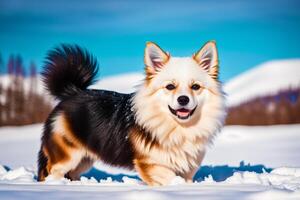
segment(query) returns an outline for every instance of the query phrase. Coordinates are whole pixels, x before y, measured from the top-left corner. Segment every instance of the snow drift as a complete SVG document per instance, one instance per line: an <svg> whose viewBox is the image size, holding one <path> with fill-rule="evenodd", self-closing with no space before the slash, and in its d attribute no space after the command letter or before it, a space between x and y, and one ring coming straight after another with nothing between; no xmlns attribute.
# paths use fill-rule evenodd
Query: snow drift
<svg viewBox="0 0 300 200"><path fill-rule="evenodd" d="M228 185L256 185L271 186L278 189L286 189L291 191L295 191L300 189L300 168L295 168L284 167L280 168L277 168L270 172L271 173L265 172L260 174L255 172L236 172L229 178L222 182L217 182L210 176L206 178L200 182L195 182L194 185L203 185L212 184L219 185L217 184ZM96 180L94 177L88 178L84 176L81 177L80 181L71 181L65 178L58 180L52 179L51 177L47 177L46 181L39 184L48 185L115 185L137 185L135 186L146 185L138 179L127 177L125 174L122 178L122 181L113 181L111 177L108 177L105 179ZM0 164L0 183L13 184L38 184L35 177L34 170L23 167L15 168L17 169L8 170ZM181 177L177 176L173 180L169 185L193 185L186 183Z"/></svg>
<svg viewBox="0 0 300 200"><path fill-rule="evenodd" d="M194 184L185 184L182 178L176 177L169 186L152 188L144 185L138 178L135 173L106 166L101 163L96 163L91 171L83 176L80 181L70 181L66 179L54 180L49 177L46 182L38 183L36 179L36 158L39 146L42 124L20 127L10 127L0 128L0 199L61 199L70 198L75 199L113 199L197 199L201 198L210 199L282 199L295 199L300 198L300 162L298 153L300 149L299 141L300 137L300 125L287 125L264 127L249 127L237 126L225 127L219 137L217 137L213 148L209 148L202 166L196 175ZM250 164L240 163L241 159Z"/></svg>
<svg viewBox="0 0 300 200"><path fill-rule="evenodd" d="M300 59L288 59L286 60L276 60L263 63L241 74L229 81L224 84L224 90L227 95L227 103L230 107L244 102L259 96L271 95L281 90L292 88L300 88ZM103 88L120 92L128 93L134 91L134 87L141 83L144 77L143 73L129 73L131 74L126 74L108 77L104 78L105 79L99 81L93 86L90 88Z"/></svg>
<svg viewBox="0 0 300 200"><path fill-rule="evenodd" d="M259 96L271 95L281 90L292 88L300 88L300 59L291 59L289 60L280 60L270 61L262 64L255 67L250 70L243 73L234 78L225 84L224 91L228 94L227 101L229 106L233 106L244 102Z"/></svg>

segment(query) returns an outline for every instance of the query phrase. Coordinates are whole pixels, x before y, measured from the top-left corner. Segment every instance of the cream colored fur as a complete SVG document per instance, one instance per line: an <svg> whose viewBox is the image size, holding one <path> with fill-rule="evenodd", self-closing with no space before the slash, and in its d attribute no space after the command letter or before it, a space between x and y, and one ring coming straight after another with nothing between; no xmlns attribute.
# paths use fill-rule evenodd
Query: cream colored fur
<svg viewBox="0 0 300 200"><path fill-rule="evenodd" d="M190 180L198 168L204 156L206 146L211 142L223 125L224 120L226 113L224 102L224 96L220 84L215 78L211 76L209 70L216 66L218 61L216 52L215 45L210 43L206 44L200 51L203 55L209 53L212 59L211 66L205 68L201 64L202 55L195 55L199 57L172 57L168 54L163 52L157 45L149 43L146 48L145 57L146 70L153 72L139 88L133 99L133 107L136 114L136 119L138 124L143 126L145 130L151 133L153 138L156 138L159 142L159 147L155 147L151 148L142 142L135 146L139 153L147 157L147 162L162 165L172 169L175 173L183 176ZM177 98L181 95L185 95L189 97L190 101L187 107L190 109L197 107L193 115L188 120L182 120L178 119L168 110L168 104L174 109L178 107L177 102ZM202 88L201 92L197 92L191 91L190 86L193 82L200 84ZM172 83L176 85L176 92L171 92L165 88L168 83ZM150 63L152 53L156 60L164 65L153 66L151 62Z"/></svg>

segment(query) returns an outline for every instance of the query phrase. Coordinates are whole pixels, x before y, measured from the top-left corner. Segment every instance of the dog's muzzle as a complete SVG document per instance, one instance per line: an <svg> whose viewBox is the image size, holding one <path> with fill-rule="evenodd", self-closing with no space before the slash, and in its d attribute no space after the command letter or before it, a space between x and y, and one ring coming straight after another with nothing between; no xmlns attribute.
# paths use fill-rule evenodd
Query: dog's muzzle
<svg viewBox="0 0 300 200"><path fill-rule="evenodd" d="M191 110L183 108L181 108L176 110L172 108L168 105L168 107L171 113L176 116L180 119L183 120L187 119L192 116L197 107L197 106L193 109Z"/></svg>

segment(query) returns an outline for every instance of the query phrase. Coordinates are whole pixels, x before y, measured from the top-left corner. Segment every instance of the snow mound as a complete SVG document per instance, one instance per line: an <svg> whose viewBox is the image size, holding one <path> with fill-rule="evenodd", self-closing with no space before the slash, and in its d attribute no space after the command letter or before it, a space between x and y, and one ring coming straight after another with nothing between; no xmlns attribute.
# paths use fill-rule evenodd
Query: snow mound
<svg viewBox="0 0 300 200"><path fill-rule="evenodd" d="M114 76L110 76L106 77L101 80L97 82L93 85L88 88L95 89L100 89L111 90L123 93L130 93L135 91L135 87L139 85L142 81L144 79L144 75L141 73L130 73L126 74L123 74Z"/></svg>
<svg viewBox="0 0 300 200"><path fill-rule="evenodd" d="M260 174L259 173L246 171L247 172L236 172L229 178L222 182L215 182L211 176L207 177L204 181L192 183L186 183L183 178L177 176L171 181L170 186L183 185L221 185L255 185L270 186L275 189L279 189L291 191L295 191L300 190L300 168L293 168L286 167L282 168L277 168L269 173L265 172ZM50 176L47 177L46 181L41 183L37 182L35 178L35 174L33 170L22 167L17 168L12 170L7 170L2 166L0 164L0 184L31 184L54 185L104 185L139 186L144 186L144 183L137 179L124 176L120 182L116 181L113 181L111 177L97 181L95 178L91 177L92 178L81 177L80 181L71 181L65 178L58 180Z"/></svg>
<svg viewBox="0 0 300 200"><path fill-rule="evenodd" d="M234 78L224 85L224 91L228 94L227 102L229 106L233 106L242 103L255 97L274 94L279 91L284 89L300 87L300 59L290 59L286 60L280 60L270 61L257 66L252 69L241 74Z"/></svg>
<svg viewBox="0 0 300 200"><path fill-rule="evenodd" d="M260 174L253 172L237 172L235 173L225 181L228 184L256 184L261 185L272 186L275 188L280 189L284 189L288 190L295 191L300 189L300 168L294 168L282 167L284 168L279 168L275 169L269 173L264 173Z"/></svg>
<svg viewBox="0 0 300 200"><path fill-rule="evenodd" d="M261 96L274 94L279 91L284 89L300 87L300 59L289 59L285 60L276 60L263 63L239 75L228 82L224 86L224 90L227 95L227 104L230 106L236 105L256 97ZM115 76L106 77L101 80L97 82L89 88L98 89L103 89L112 90L120 92L127 93L134 92L136 86L140 84L144 77L143 73L131 73L127 74L123 74Z"/></svg>
<svg viewBox="0 0 300 200"><path fill-rule="evenodd" d="M14 169L10 170L6 170L4 166L0 165L0 184L6 183L7 184L33 184L54 185L108 185L117 185L121 184L128 185L143 185L143 184L140 180L127 177L128 176L123 176L121 182L115 181L110 177L98 181L93 177L89 178L82 176L80 180L81 181L69 181L71 180L65 178L59 179L57 179L51 176L51 175L47 177L45 181L40 183L36 181L36 176L34 170L29 168L21 167Z"/></svg>

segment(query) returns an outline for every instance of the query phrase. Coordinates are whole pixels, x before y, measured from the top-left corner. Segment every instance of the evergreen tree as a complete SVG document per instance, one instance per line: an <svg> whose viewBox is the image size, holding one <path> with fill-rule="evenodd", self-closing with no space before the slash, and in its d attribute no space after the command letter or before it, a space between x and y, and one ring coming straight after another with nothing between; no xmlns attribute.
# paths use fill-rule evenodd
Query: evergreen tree
<svg viewBox="0 0 300 200"><path fill-rule="evenodd" d="M9 60L8 58L7 69L8 74L12 75L13 73L14 75L15 69L15 62L14 55L10 55Z"/></svg>
<svg viewBox="0 0 300 200"><path fill-rule="evenodd" d="M2 56L0 52L0 74L4 74L5 72L4 65L4 61Z"/></svg>

